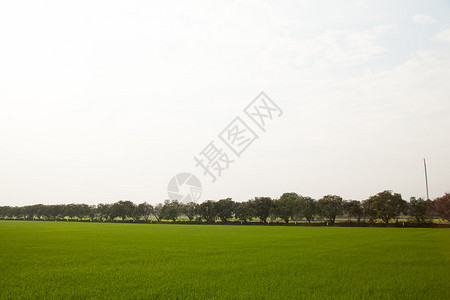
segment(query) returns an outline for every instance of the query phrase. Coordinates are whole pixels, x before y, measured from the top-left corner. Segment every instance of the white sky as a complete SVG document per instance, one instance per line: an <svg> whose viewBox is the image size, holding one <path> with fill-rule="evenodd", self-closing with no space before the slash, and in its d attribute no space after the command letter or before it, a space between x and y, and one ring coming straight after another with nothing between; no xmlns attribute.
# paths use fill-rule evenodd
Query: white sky
<svg viewBox="0 0 450 300"><path fill-rule="evenodd" d="M425 196L423 158L427 158L431 199L450 191L450 5L448 1L359 1L339 3L335 1L136 1L35 1L2 1L0 5L0 205L20 205L82 202L92 204L122 200L156 203L168 198L166 188L171 177L180 172L192 172L198 176L204 187L202 200L232 197L239 202L257 196L279 197L282 193L292 191L317 198L327 194L337 194L345 198L362 200L385 189L401 193L404 198ZM213 184L196 166L193 158L230 123L262 89L284 110L283 116L273 121L266 132Z"/></svg>

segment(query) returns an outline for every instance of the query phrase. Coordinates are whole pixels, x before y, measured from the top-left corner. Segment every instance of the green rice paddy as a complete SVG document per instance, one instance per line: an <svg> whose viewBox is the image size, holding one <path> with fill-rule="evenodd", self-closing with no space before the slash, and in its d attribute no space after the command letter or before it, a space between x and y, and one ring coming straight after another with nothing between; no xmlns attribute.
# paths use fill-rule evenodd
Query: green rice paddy
<svg viewBox="0 0 450 300"><path fill-rule="evenodd" d="M450 299L450 229L402 228L354 228L210 225L175 225L16 221L0 221L0 299L95 299L99 298L120 299L205 299L275 299Z"/></svg>

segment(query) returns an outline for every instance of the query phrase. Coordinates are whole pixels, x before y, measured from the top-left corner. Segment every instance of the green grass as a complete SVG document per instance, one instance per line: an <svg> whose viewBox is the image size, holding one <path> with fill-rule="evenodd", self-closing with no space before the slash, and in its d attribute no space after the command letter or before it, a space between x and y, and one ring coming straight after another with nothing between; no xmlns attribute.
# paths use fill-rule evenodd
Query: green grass
<svg viewBox="0 0 450 300"><path fill-rule="evenodd" d="M0 299L20 298L25 299L42 298L65 299L114 298L121 299L176 298L181 299L192 298L260 299L265 298L290 299L368 299L450 299L450 229L356 228L254 226L166 225L44 222L0 221Z"/></svg>

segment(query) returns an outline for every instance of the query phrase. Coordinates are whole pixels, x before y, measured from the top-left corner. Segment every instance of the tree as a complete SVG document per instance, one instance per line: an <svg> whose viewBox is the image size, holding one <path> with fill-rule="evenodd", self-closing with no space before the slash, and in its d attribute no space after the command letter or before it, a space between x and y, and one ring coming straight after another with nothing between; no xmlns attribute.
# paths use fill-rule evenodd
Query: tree
<svg viewBox="0 0 450 300"><path fill-rule="evenodd" d="M317 211L316 205L316 201L313 198L305 196L299 196L299 200L298 204L297 213L300 216L305 218L310 224L313 219Z"/></svg>
<svg viewBox="0 0 450 300"><path fill-rule="evenodd" d="M376 210L374 201L372 200L374 199L369 199L362 201L362 202L364 217L368 217L369 219L369 223L374 223L376 220L378 216L377 210Z"/></svg>
<svg viewBox="0 0 450 300"><path fill-rule="evenodd" d="M64 216L65 216L72 220L74 218L77 216L77 204L72 204L65 205L63 212Z"/></svg>
<svg viewBox="0 0 450 300"><path fill-rule="evenodd" d="M134 203L128 200L124 201L120 201L113 204L110 211L111 217L111 219L114 219L118 217L122 218L122 221L126 219L128 217L132 217L134 210L135 206Z"/></svg>
<svg viewBox="0 0 450 300"><path fill-rule="evenodd" d="M317 207L318 205L319 214L323 217L327 218L330 223L334 224L337 216L343 213L343 200L340 196L334 195L327 195L319 200L318 199Z"/></svg>
<svg viewBox="0 0 450 300"><path fill-rule="evenodd" d="M245 223L249 220L250 220L257 215L256 214L254 207L250 201L245 202L237 203L235 205L235 217Z"/></svg>
<svg viewBox="0 0 450 300"><path fill-rule="evenodd" d="M432 202L428 200L426 202L425 200L421 198L417 199L415 197L411 197L410 199L409 206L409 215L415 218L418 223L425 223L428 216L428 213L429 209L428 209Z"/></svg>
<svg viewBox="0 0 450 300"><path fill-rule="evenodd" d="M137 217L138 218L142 218L146 221L148 221L149 217L153 214L153 211L154 209L152 205L147 203L148 202L145 202L138 205L137 205L135 214Z"/></svg>
<svg viewBox="0 0 450 300"><path fill-rule="evenodd" d="M360 219L362 218L364 214L364 210L362 205L360 201L354 200L350 200L348 201L344 201L343 204L343 209L345 213L347 213L349 218L354 217L352 218L356 218L358 223L360 223Z"/></svg>
<svg viewBox="0 0 450 300"><path fill-rule="evenodd" d="M216 215L221 219L222 223L226 223L228 218L232 218L234 213L235 203L231 198L226 198L228 199L222 199L216 202L215 203L215 207Z"/></svg>
<svg viewBox="0 0 450 300"><path fill-rule="evenodd" d="M193 221L194 219L198 214L198 204L194 202L190 202L188 203L183 205L183 213L188 217L189 221Z"/></svg>
<svg viewBox="0 0 450 300"><path fill-rule="evenodd" d="M36 205L26 206L25 205L23 212L24 210L24 214L27 219L33 219L37 217L38 217L38 212L40 208L41 204Z"/></svg>
<svg viewBox="0 0 450 300"><path fill-rule="evenodd" d="M381 192L374 196L372 196L368 199L369 203L374 207L371 207L377 211L377 217L382 219L385 223L389 223L390 219L397 218L403 212L407 209L407 202L401 198L401 195L397 193L393 193L392 191L388 190Z"/></svg>
<svg viewBox="0 0 450 300"><path fill-rule="evenodd" d="M79 220L81 220L85 217L93 218L93 217L95 214L95 209L86 204L78 204L77 207L77 216Z"/></svg>
<svg viewBox="0 0 450 300"><path fill-rule="evenodd" d="M200 216L208 222L210 223L214 223L217 216L215 202L211 200L207 200L199 205L198 211Z"/></svg>
<svg viewBox="0 0 450 300"><path fill-rule="evenodd" d="M174 223L181 214L182 212L181 208L181 204L176 200L174 200L170 202L166 202L162 208L161 209L160 214L159 214L161 219L172 220Z"/></svg>
<svg viewBox="0 0 450 300"><path fill-rule="evenodd" d="M89 208L88 211L87 215L91 221L93 221L97 213L97 206L95 205L91 205L87 208Z"/></svg>
<svg viewBox="0 0 450 300"><path fill-rule="evenodd" d="M13 217L13 208L10 206L3 206L0 211L1 211L1 216L5 219Z"/></svg>
<svg viewBox="0 0 450 300"><path fill-rule="evenodd" d="M64 205L47 205L49 206L44 206L46 207L44 216L48 217L46 218L56 220L56 218L62 216L63 208L64 210ZM16 215L17 217L17 214Z"/></svg>
<svg viewBox="0 0 450 300"><path fill-rule="evenodd" d="M297 209L298 205L299 197L297 193L284 193L279 199L275 200L274 201L274 212L275 216L280 218L284 220L286 222L284 223L289 223L289 219L294 219Z"/></svg>
<svg viewBox="0 0 450 300"><path fill-rule="evenodd" d="M256 217L260 219L262 223L267 223L267 219L270 215L271 212L274 205L274 201L269 197L255 197L253 201L252 199L251 202L254 208Z"/></svg>
<svg viewBox="0 0 450 300"><path fill-rule="evenodd" d="M106 221L111 215L111 209L112 205L110 204L98 204L97 209L97 215L103 222L104 218Z"/></svg>
<svg viewBox="0 0 450 300"><path fill-rule="evenodd" d="M158 203L154 208L153 210L153 214L159 223L160 220L161 222L161 212L163 205L162 203Z"/></svg>
<svg viewBox="0 0 450 300"><path fill-rule="evenodd" d="M434 200L434 209L438 217L449 222L450 222L450 193L446 193L445 195L441 197Z"/></svg>

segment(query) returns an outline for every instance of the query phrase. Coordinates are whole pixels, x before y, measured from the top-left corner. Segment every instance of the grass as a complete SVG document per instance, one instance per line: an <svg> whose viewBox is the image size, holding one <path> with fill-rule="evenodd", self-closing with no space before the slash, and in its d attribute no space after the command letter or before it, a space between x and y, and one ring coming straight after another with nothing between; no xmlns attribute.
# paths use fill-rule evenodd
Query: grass
<svg viewBox="0 0 450 300"><path fill-rule="evenodd" d="M62 222L0 221L0 299L64 298L81 299L99 298L122 299L176 298L180 299L193 298L258 299L262 298L293 299L324 299L328 298L347 299L450 299L450 229L359 228L180 225L115 224Z"/></svg>

